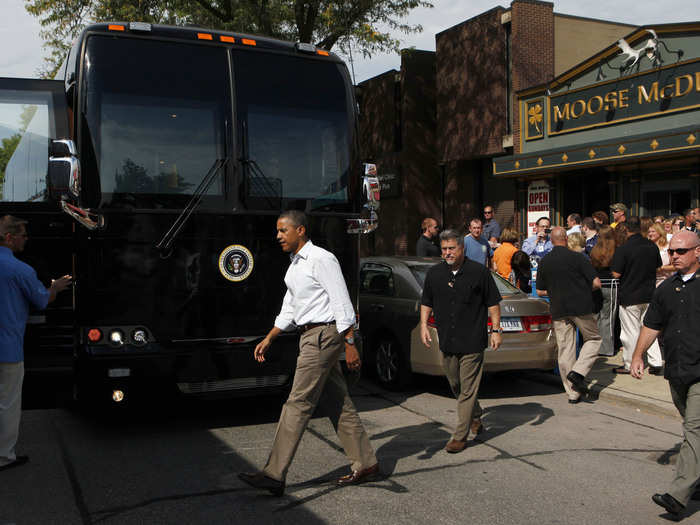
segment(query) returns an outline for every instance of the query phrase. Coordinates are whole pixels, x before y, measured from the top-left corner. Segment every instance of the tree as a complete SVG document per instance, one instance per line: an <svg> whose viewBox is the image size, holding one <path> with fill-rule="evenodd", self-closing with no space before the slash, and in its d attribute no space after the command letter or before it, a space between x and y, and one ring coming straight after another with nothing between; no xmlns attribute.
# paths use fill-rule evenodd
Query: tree
<svg viewBox="0 0 700 525"><path fill-rule="evenodd" d="M351 44L367 58L376 52L399 51L400 41L392 33L408 34L422 31L422 26L407 24L401 20L417 7L432 7L431 1L423 0L343 0L339 1L311 0L25 0L27 12L39 18L43 29L41 34L50 53L41 72L44 77L52 76L59 68L70 47L70 43L88 23L96 21L138 21L176 25L189 24L216 29L265 35L283 39L316 44L320 48L330 50L337 44Z"/></svg>

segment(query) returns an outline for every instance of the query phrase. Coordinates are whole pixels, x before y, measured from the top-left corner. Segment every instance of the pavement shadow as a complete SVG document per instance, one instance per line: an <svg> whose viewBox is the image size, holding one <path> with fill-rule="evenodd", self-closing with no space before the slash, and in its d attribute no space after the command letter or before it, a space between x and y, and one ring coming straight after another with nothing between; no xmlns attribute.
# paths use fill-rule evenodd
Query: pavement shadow
<svg viewBox="0 0 700 525"><path fill-rule="evenodd" d="M520 404L509 404L497 405L485 408L482 416L482 420L484 424L485 430L474 439L479 442L486 442L496 437L506 433L520 426L526 425L535 426L541 425L554 415L554 411L535 402L531 402Z"/></svg>
<svg viewBox="0 0 700 525"><path fill-rule="evenodd" d="M417 425L412 425L388 430L371 436L372 440L391 438L375 451L383 473L390 475L394 472L399 460L406 457L415 456L420 460L429 460L438 452L442 450L451 436L449 432L445 430L442 424L437 422L428 422Z"/></svg>
<svg viewBox="0 0 700 525"><path fill-rule="evenodd" d="M483 376L478 395L479 399L501 399L560 394L564 391L560 378L552 373L551 381L532 380L532 371L508 371L487 374ZM411 384L401 391L389 391L379 386L371 379L363 379L360 384L350 388L351 397L372 397L384 399L385 405L399 404L413 397L424 393L454 399L453 394L445 377L414 374ZM550 373L537 371L538 377Z"/></svg>

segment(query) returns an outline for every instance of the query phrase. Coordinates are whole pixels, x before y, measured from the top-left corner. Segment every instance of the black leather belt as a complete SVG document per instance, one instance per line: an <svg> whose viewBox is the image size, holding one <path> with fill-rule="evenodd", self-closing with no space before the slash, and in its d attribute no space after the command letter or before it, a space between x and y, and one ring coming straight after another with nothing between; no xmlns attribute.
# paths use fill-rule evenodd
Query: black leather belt
<svg viewBox="0 0 700 525"><path fill-rule="evenodd" d="M330 321L332 322L310 323L299 326L298 329L300 333L304 333L309 330L315 328L320 327L331 326L331 325L335 326L335 321Z"/></svg>

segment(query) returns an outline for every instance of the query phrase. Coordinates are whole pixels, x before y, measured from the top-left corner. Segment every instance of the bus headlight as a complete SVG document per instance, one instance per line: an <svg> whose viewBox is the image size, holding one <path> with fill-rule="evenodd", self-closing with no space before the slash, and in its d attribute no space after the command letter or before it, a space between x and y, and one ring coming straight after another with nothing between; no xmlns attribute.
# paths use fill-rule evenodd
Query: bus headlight
<svg viewBox="0 0 700 525"><path fill-rule="evenodd" d="M124 335L122 331L120 330L115 330L117 329L111 331L109 335L109 339L112 344L116 346L123 346L124 344Z"/></svg>
<svg viewBox="0 0 700 525"><path fill-rule="evenodd" d="M135 345L142 346L147 343L147 335L144 329L137 329L132 332L131 337L132 340Z"/></svg>

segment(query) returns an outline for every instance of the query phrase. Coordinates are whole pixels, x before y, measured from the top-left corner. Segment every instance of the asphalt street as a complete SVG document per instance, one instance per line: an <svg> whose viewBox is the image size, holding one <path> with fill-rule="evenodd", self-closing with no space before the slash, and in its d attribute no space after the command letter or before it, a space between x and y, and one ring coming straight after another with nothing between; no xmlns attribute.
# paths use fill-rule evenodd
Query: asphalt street
<svg viewBox="0 0 700 525"><path fill-rule="evenodd" d="M135 410L87 414L69 407L25 409L19 451L30 455L30 464L0 473L0 524L275 523L478 524L666 523L669 516L649 500L652 493L665 490L672 476L682 429L677 419L599 400L570 406L561 388L512 374L492 376L481 388L486 430L462 454L447 454L443 449L454 424L455 404L442 378L422 378L406 393L389 393L364 380L354 390L354 398L378 455L383 477L364 485L337 489L332 482L347 471L347 462L327 418L313 418L289 473L286 495L280 498L248 488L237 479L237 472L255 470L265 463L282 401L274 398L202 402L178 402ZM691 502L685 522L700 523L700 504Z"/></svg>

